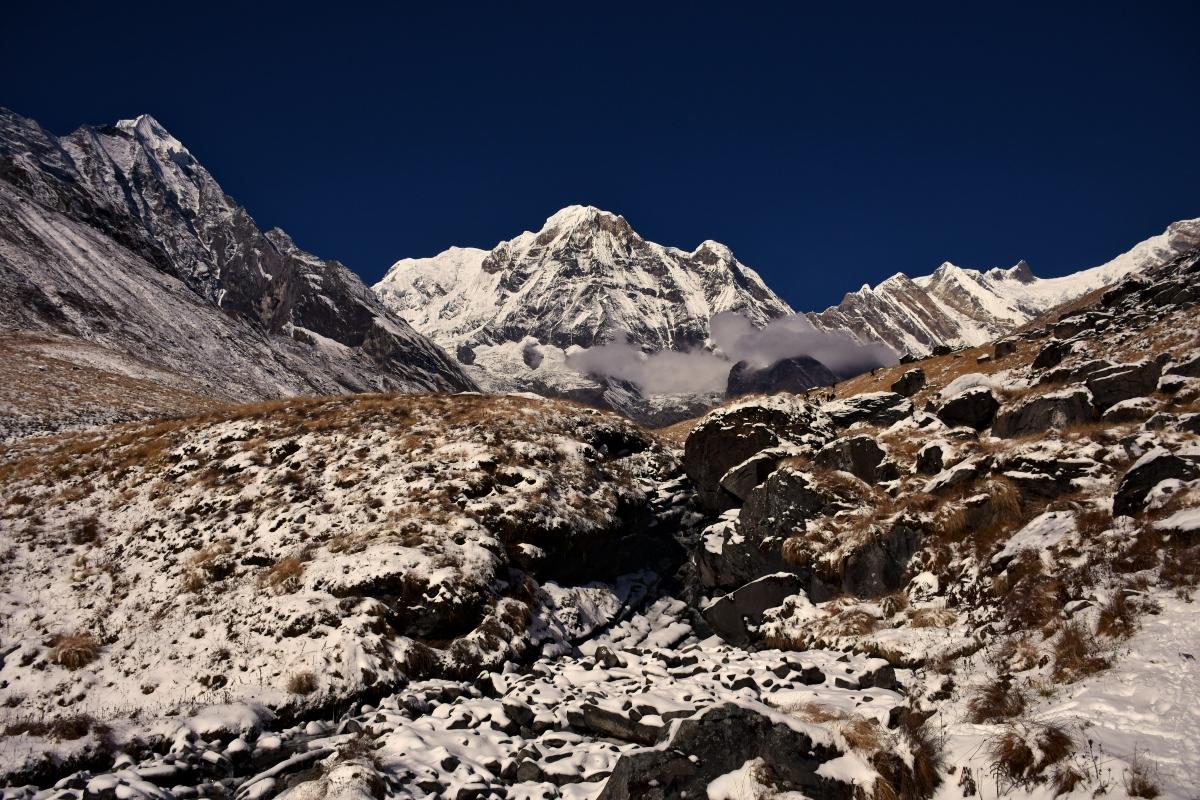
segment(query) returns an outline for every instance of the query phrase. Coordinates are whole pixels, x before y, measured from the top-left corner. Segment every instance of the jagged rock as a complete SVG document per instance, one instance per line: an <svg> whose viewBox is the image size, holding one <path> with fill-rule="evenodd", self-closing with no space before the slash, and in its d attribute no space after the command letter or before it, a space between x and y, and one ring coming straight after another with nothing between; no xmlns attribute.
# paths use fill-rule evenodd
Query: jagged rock
<svg viewBox="0 0 1200 800"><path fill-rule="evenodd" d="M1119 482L1113 501L1113 515L1133 516L1143 510L1146 499L1152 489L1162 481L1170 479L1193 480L1200 477L1200 468L1195 461L1179 457L1160 447L1155 447L1144 454L1132 465Z"/></svg>
<svg viewBox="0 0 1200 800"><path fill-rule="evenodd" d="M1132 364L1121 364L1096 372L1087 379L1086 384L1092 395L1095 406L1102 411L1123 400L1149 395L1155 391L1162 372L1162 365L1152 359Z"/></svg>
<svg viewBox="0 0 1200 800"><path fill-rule="evenodd" d="M1152 416L1159 405L1155 400L1145 397L1137 397L1121 401L1111 406L1103 413L1102 418L1105 422L1119 423L1145 420Z"/></svg>
<svg viewBox="0 0 1200 800"><path fill-rule="evenodd" d="M847 555L841 566L842 590L850 594L861 597L878 597L901 588L904 584L905 572L909 561L918 548L920 540L920 532L914 528L901 524L896 524L885 534L864 545L857 548Z"/></svg>
<svg viewBox="0 0 1200 800"><path fill-rule="evenodd" d="M924 492L937 495L944 495L985 475L991 471L994 461L991 456L982 456L964 460L937 475L925 484Z"/></svg>
<svg viewBox="0 0 1200 800"><path fill-rule="evenodd" d="M1175 375L1193 378L1200 378L1200 353L1188 359L1170 364L1165 371L1167 375Z"/></svg>
<svg viewBox="0 0 1200 800"><path fill-rule="evenodd" d="M699 501L707 508L714 511L724 510L736 504L736 498L720 486L721 480L729 470L759 452L787 442L798 444L822 444L833 436L826 416L813 406L799 399L780 396L759 401L749 401L711 412L692 431L684 444L684 470L695 486Z"/></svg>
<svg viewBox="0 0 1200 800"><path fill-rule="evenodd" d="M949 345L943 344L935 345L931 350L931 355L935 357L945 356L950 354L954 351Z"/></svg>
<svg viewBox="0 0 1200 800"><path fill-rule="evenodd" d="M780 605L788 597L805 592L808 583L797 575L784 573L767 575L750 582L737 589L714 600L703 612L704 618L721 637L735 646L747 646L753 639L746 625L757 626L761 624L763 612Z"/></svg>
<svg viewBox="0 0 1200 800"><path fill-rule="evenodd" d="M588 732L629 742L648 745L654 743L658 738L662 726L648 725L632 718L628 711L624 712L603 708L594 704L583 704L579 711L568 711L567 718L571 727L584 733Z"/></svg>
<svg viewBox="0 0 1200 800"><path fill-rule="evenodd" d="M797 448L780 447L767 449L757 453L746 460L729 469L721 479L720 487L744 503L751 491L767 479L782 459L800 454L804 451Z"/></svg>
<svg viewBox="0 0 1200 800"><path fill-rule="evenodd" d="M600 800L666 800L670 798L704 798L712 780L740 768L748 761L761 757L778 790L798 792L825 800L851 800L854 787L816 774L820 765L840 755L832 746L817 742L768 712L731 704L723 704L679 723L672 734L655 748L622 754L600 796Z"/></svg>
<svg viewBox="0 0 1200 800"><path fill-rule="evenodd" d="M905 397L910 397L926 385L926 376L923 368L916 368L906 372L891 385L891 391Z"/></svg>
<svg viewBox="0 0 1200 800"><path fill-rule="evenodd" d="M895 392L877 392L857 395L847 399L830 403L823 407L838 427L847 427L859 422L886 427L913 414L912 402Z"/></svg>
<svg viewBox="0 0 1200 800"><path fill-rule="evenodd" d="M837 376L818 360L808 356L798 356L780 360L766 367L756 367L745 361L739 361L731 368L728 376L725 395L729 398L750 394L772 394L780 392L802 393L815 387L833 386L838 380Z"/></svg>
<svg viewBox="0 0 1200 800"><path fill-rule="evenodd" d="M1091 392L1084 387L1076 387L1050 394L1028 397L1001 408L997 413L991 429L992 435L1002 438L1010 438L1035 434L1051 430L1061 430L1069 426L1093 421L1098 417L1092 402Z"/></svg>
<svg viewBox="0 0 1200 800"><path fill-rule="evenodd" d="M1071 351L1072 347L1070 343L1056 340L1045 345L1035 358L1031 365L1034 370L1041 370L1058 366Z"/></svg>
<svg viewBox="0 0 1200 800"><path fill-rule="evenodd" d="M982 430L990 425L995 414L1000 405L990 389L977 385L958 394L943 403L936 415L949 427L965 426L978 430Z"/></svg>
<svg viewBox="0 0 1200 800"><path fill-rule="evenodd" d="M996 360L1000 360L1007 356L1016 352L1017 348L1017 341L1014 339L1002 339L995 342L993 349L993 356Z"/></svg>
<svg viewBox="0 0 1200 800"><path fill-rule="evenodd" d="M1083 382L1092 375L1114 365L1105 359L1091 359L1071 366L1057 368L1044 373L1037 380L1037 384L1058 384L1079 383Z"/></svg>
<svg viewBox="0 0 1200 800"><path fill-rule="evenodd" d="M1200 413L1192 413L1181 416L1174 428L1181 431L1196 434L1200 434Z"/></svg>
<svg viewBox="0 0 1200 800"><path fill-rule="evenodd" d="M918 473L926 475L934 475L940 473L945 467L944 463L949 445L943 442L935 441L924 444L916 455L915 468Z"/></svg>
<svg viewBox="0 0 1200 800"><path fill-rule="evenodd" d="M817 465L831 469L849 472L870 485L883 480L893 480L898 475L893 462L885 463L887 452L871 437L859 435L840 438L828 444L815 454L812 461Z"/></svg>

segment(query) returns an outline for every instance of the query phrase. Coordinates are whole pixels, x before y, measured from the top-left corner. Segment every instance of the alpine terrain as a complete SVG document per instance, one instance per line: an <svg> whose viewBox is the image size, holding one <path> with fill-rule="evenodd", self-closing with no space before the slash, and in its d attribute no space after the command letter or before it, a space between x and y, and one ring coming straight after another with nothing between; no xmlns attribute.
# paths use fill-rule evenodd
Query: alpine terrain
<svg viewBox="0 0 1200 800"><path fill-rule="evenodd" d="M70 371L100 369L115 383L136 379L156 386L164 394L162 410L172 407L165 395L245 401L290 395L361 391L450 390L475 388L454 361L384 306L354 274L336 261L324 261L299 249L282 230L262 231L176 139L148 115L102 127L84 127L65 137L55 137L30 120L0 108L0 280L6 300L0 307L0 329L25 331L0 343L59 376L60 382L46 399L61 407L27 408L28 392L6 390L0 410L4 428L24 431L141 415L118 390L109 398L86 397L94 380L73 380Z"/></svg>
<svg viewBox="0 0 1200 800"><path fill-rule="evenodd" d="M304 253L281 231L262 232L174 137L148 116L57 137L6 111L0 125L0 652L0 800L883 800L1151 798L1194 800L1200 773L1200 289L1200 221L1180 222L1105 266L1039 281L1026 267L978 272L945 265L927 279L892 278L820 314L798 315L723 246L708 241L689 252L644 241L617 215L575 206L490 251L459 249L397 264L373 292L341 264Z"/></svg>

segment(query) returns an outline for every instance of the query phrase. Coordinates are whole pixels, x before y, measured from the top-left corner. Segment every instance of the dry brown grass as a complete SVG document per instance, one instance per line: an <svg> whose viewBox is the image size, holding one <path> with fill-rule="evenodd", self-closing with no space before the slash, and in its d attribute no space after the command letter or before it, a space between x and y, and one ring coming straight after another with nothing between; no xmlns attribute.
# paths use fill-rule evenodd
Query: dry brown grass
<svg viewBox="0 0 1200 800"><path fill-rule="evenodd" d="M277 593L289 593L298 590L301 586L301 579L304 568L303 563L298 557L288 557L280 560L260 575L258 584Z"/></svg>
<svg viewBox="0 0 1200 800"><path fill-rule="evenodd" d="M310 671L302 671L293 673L288 677L285 685L288 692L293 694L306 695L310 694L316 691L318 687L317 679L314 673Z"/></svg>
<svg viewBox="0 0 1200 800"><path fill-rule="evenodd" d="M1162 793L1157 777L1157 767L1142 752L1135 750L1129 767L1123 775L1123 785L1130 797L1145 798L1156 798Z"/></svg>
<svg viewBox="0 0 1200 800"><path fill-rule="evenodd" d="M1123 589L1118 589L1112 593L1108 601L1100 608L1097 626L1097 634L1114 638L1124 638L1133 634L1137 627L1135 610L1129 601Z"/></svg>
<svg viewBox="0 0 1200 800"><path fill-rule="evenodd" d="M185 565L183 579L185 591L196 592L206 586L214 579L222 577L230 567L220 558L232 551L233 543L227 539L218 539L189 558Z"/></svg>
<svg viewBox="0 0 1200 800"><path fill-rule="evenodd" d="M83 633L74 633L55 637L49 656L51 662L72 670L78 669L95 660L99 653L99 643L93 636Z"/></svg>
<svg viewBox="0 0 1200 800"><path fill-rule="evenodd" d="M992 772L999 782L1010 787L1030 787L1044 780L1046 771L1059 764L1075 750L1074 740L1063 727L1051 724L1037 724L1027 728L1014 726L993 737L988 744L988 750L992 765Z"/></svg>
<svg viewBox="0 0 1200 800"><path fill-rule="evenodd" d="M910 611L908 616L910 628L946 628L952 626L958 619L958 614L948 609L925 608Z"/></svg>
<svg viewBox="0 0 1200 800"><path fill-rule="evenodd" d="M977 689L967 702L968 718L973 724L986 724L1014 718L1023 714L1028 704L1028 698L1025 692L1018 687L1010 676L1003 676Z"/></svg>
<svg viewBox="0 0 1200 800"><path fill-rule="evenodd" d="M1054 678L1061 682L1071 682L1109 667L1108 661L1097 653L1093 639L1078 622L1070 622L1063 626L1054 645Z"/></svg>

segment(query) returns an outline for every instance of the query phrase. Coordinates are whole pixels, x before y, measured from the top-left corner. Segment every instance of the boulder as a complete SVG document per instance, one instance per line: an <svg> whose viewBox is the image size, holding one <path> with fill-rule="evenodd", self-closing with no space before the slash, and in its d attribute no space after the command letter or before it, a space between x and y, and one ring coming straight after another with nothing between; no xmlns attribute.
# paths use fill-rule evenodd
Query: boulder
<svg viewBox="0 0 1200 800"><path fill-rule="evenodd" d="M1187 359L1170 364L1165 370L1166 374L1195 378L1200 378L1200 353Z"/></svg>
<svg viewBox="0 0 1200 800"><path fill-rule="evenodd" d="M830 745L815 741L803 731L803 726L789 724L786 718L763 707L759 708L727 703L714 707L665 729L666 733L656 747L622 753L598 800L660 800L708 797L708 785L718 778L741 768L749 761L761 758L777 790L825 800L850 800L854 795L854 786L818 774L819 766L841 755Z"/></svg>
<svg viewBox="0 0 1200 800"><path fill-rule="evenodd" d="M743 503L753 489L761 484L776 468L779 462L786 457L798 455L802 452L796 448L776 447L760 451L741 463L730 468L721 479L720 487Z"/></svg>
<svg viewBox="0 0 1200 800"><path fill-rule="evenodd" d="M879 597L902 588L905 582L905 575L909 561L919 547L920 533L917 529L901 524L896 524L885 534L855 549L845 557L841 567L843 591L859 597Z"/></svg>
<svg viewBox="0 0 1200 800"><path fill-rule="evenodd" d="M1145 360L1131 364L1121 364L1093 373L1085 383L1092 393L1094 405L1102 411L1121 401L1137 397L1143 397L1155 392L1163 368L1156 360Z"/></svg>
<svg viewBox="0 0 1200 800"><path fill-rule="evenodd" d="M1002 339L995 342L993 348L993 356L997 361L1016 352L1017 348L1017 340L1013 339Z"/></svg>
<svg viewBox="0 0 1200 800"><path fill-rule="evenodd" d="M716 633L731 644L744 647L753 641L748 625L757 627L762 623L763 613L769 609L777 607L788 597L805 592L807 582L797 575L785 573L778 573L761 577L715 600L703 610L703 616Z"/></svg>
<svg viewBox="0 0 1200 800"><path fill-rule="evenodd" d="M943 403L936 415L949 427L965 426L978 430L986 428L991 424L996 411L1000 405L990 389L982 386L976 386L961 392Z"/></svg>
<svg viewBox="0 0 1200 800"><path fill-rule="evenodd" d="M979 456L962 461L945 470L929 480L923 488L924 493L939 495L947 494L989 473L994 463L993 456Z"/></svg>
<svg viewBox="0 0 1200 800"><path fill-rule="evenodd" d="M1121 401L1111 406L1103 413L1102 417L1105 422L1119 423L1146 420L1154 414L1159 404L1154 399L1146 397L1137 397Z"/></svg>
<svg viewBox="0 0 1200 800"><path fill-rule="evenodd" d="M917 472L924 475L936 475L944 469L949 447L945 442L935 441L924 444L916 455L915 467Z"/></svg>
<svg viewBox="0 0 1200 800"><path fill-rule="evenodd" d="M837 376L818 360L809 356L798 356L780 360L766 367L757 367L746 361L739 361L731 368L727 378L726 397L731 398L749 394L773 394L779 392L802 393L815 387L831 386L837 383Z"/></svg>
<svg viewBox="0 0 1200 800"><path fill-rule="evenodd" d="M1041 433L1051 430L1060 430L1069 426L1094 421L1097 417L1090 392L1081 386L1053 393L1025 398L1000 409L992 424L992 435L1002 438L1011 438Z"/></svg>
<svg viewBox="0 0 1200 800"><path fill-rule="evenodd" d="M926 374L922 368L915 368L907 371L891 385L891 391L905 397L910 397L926 385Z"/></svg>
<svg viewBox="0 0 1200 800"><path fill-rule="evenodd" d="M1058 366L1071 351L1072 347L1070 343L1058 340L1054 340L1045 345L1035 358L1031 365L1034 370L1043 370Z"/></svg>
<svg viewBox="0 0 1200 800"><path fill-rule="evenodd" d="M943 356L951 354L953 350L949 345L943 344L939 344L932 348L931 353L932 356L937 357Z"/></svg>
<svg viewBox="0 0 1200 800"><path fill-rule="evenodd" d="M764 450L786 443L819 446L833 437L829 418L814 406L802 400L787 395L746 401L710 412L693 429L685 442L683 464L685 472L696 488L699 502L710 511L720 511L736 506L737 498L721 487L721 480L731 468Z"/></svg>
<svg viewBox="0 0 1200 800"><path fill-rule="evenodd" d="M1062 367L1043 373L1037 380L1037 384L1058 384L1081 383L1093 374L1113 366L1111 362L1104 359L1090 359L1068 367Z"/></svg>
<svg viewBox="0 0 1200 800"><path fill-rule="evenodd" d="M1154 447L1142 455L1127 471L1119 482L1113 501L1113 515L1133 516L1143 510L1148 496L1152 489L1164 480L1175 479L1186 481L1200 477L1200 467L1193 460L1182 458L1171 453L1162 447Z"/></svg>
<svg viewBox="0 0 1200 800"><path fill-rule="evenodd" d="M859 435L840 438L828 444L815 454L813 461L818 465L826 468L847 472L870 484L885 480L894 480L898 475L893 462L887 461L887 452L871 437Z"/></svg>
<svg viewBox="0 0 1200 800"><path fill-rule="evenodd" d="M912 402L896 392L876 392L857 395L847 399L827 404L822 408L838 427L847 427L860 422L883 427L889 426L913 414Z"/></svg>

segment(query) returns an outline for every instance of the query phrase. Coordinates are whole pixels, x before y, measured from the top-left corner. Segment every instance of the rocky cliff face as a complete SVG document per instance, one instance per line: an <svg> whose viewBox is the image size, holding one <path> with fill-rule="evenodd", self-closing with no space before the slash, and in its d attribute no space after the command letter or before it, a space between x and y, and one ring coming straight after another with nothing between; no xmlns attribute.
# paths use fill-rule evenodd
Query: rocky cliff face
<svg viewBox="0 0 1200 800"><path fill-rule="evenodd" d="M973 270L945 262L933 274L913 279L899 272L873 288L867 286L846 295L841 304L808 316L815 325L826 330L844 329L862 340L884 342L899 352L925 356L940 345L955 347L978 345L1012 331L1048 311L1133 274L1164 264L1178 255L1200 246L1200 219L1176 222L1158 235L1144 241L1106 264L1058 278L1038 279L1024 261L1009 269Z"/></svg>
<svg viewBox="0 0 1200 800"><path fill-rule="evenodd" d="M263 232L177 140L148 115L102 127L84 127L62 138L9 111L0 109L0 282L13 300L0 309L0 327L61 332L92 340L190 377L203 394L242 400L299 393L383 390L447 390L475 388L456 363L392 312L346 267L300 251L282 231Z"/></svg>

